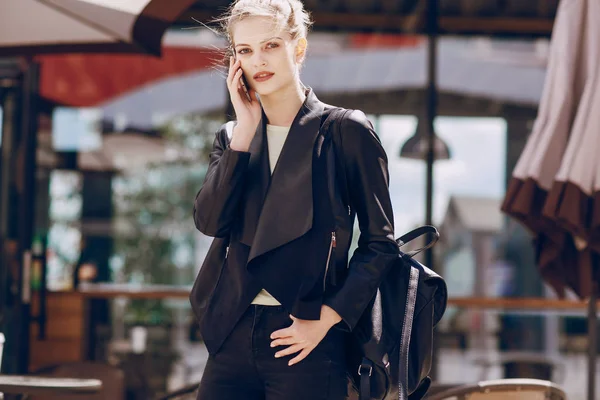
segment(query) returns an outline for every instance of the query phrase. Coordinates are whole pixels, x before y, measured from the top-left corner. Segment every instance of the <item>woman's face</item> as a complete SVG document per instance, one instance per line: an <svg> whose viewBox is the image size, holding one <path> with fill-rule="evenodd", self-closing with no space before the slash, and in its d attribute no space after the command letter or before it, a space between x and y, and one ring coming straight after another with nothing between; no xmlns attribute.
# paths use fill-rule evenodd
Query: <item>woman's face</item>
<svg viewBox="0 0 600 400"><path fill-rule="evenodd" d="M297 52L297 40L293 40L290 34L284 30L279 30L272 19L265 17L249 17L236 22L233 27L232 34L235 57L241 61L241 65L248 83L260 96L267 96L295 86L299 79L298 70L300 58Z"/></svg>

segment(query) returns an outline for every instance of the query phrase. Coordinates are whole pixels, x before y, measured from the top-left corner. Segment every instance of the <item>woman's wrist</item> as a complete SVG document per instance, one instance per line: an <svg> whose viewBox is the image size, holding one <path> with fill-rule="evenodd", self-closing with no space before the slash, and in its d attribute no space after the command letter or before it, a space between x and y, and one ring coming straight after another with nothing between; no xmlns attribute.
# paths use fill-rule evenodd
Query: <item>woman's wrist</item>
<svg viewBox="0 0 600 400"><path fill-rule="evenodd" d="M331 327L335 325L341 321L342 319L340 315L334 310L330 307L326 305L322 305L321 312L321 319L325 322Z"/></svg>
<svg viewBox="0 0 600 400"><path fill-rule="evenodd" d="M235 151L246 152L250 151L249 150L250 143L249 141L237 140L233 138L230 143L229 148Z"/></svg>
<svg viewBox="0 0 600 400"><path fill-rule="evenodd" d="M233 150L246 152L249 150L250 144L254 136L256 130L251 130L242 126L236 125L233 130L232 137L229 147Z"/></svg>

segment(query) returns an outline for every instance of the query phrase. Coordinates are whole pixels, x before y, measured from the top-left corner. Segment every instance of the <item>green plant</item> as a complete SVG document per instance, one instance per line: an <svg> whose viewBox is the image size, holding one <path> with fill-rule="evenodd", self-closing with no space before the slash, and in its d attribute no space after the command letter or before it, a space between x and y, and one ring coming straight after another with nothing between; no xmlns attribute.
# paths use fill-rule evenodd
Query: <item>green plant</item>
<svg viewBox="0 0 600 400"><path fill-rule="evenodd" d="M195 270L195 230L191 214L194 198L202 183L207 167L208 155L212 147L215 132L222 123L222 119L216 116L204 115L189 115L175 118L160 129L158 137L165 150L166 158L160 162L147 164L142 170L128 171L114 178L113 182L116 231L114 245L114 255L111 267L115 281L141 284L158 284L187 285L193 281ZM130 302L127 312L126 319L133 323L138 322L146 324L165 323L169 318L162 301L149 301L138 300Z"/></svg>

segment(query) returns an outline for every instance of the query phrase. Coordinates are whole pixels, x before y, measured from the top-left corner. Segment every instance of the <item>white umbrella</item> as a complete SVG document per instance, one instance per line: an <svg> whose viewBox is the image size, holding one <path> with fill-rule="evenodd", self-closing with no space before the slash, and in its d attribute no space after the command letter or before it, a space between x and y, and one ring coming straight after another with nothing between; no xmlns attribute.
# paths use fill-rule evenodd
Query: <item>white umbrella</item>
<svg viewBox="0 0 600 400"><path fill-rule="evenodd" d="M598 111L600 107L600 74L597 69L600 62L600 27L598 19L600 14L600 3L588 0L587 17L580 23L586 27L585 48L582 68L587 77L582 95L570 132L569 142L557 172L543 208L543 215L555 222L564 231L571 235L574 244L579 253L578 261L567 266L567 273L578 278L576 293L583 297L589 296L596 282L600 281L600 277L595 273L592 264L593 257L600 257L599 217L600 209L600 158L598 154L600 147L600 115Z"/></svg>
<svg viewBox="0 0 600 400"><path fill-rule="evenodd" d="M600 161L599 155L600 145L600 72L598 68L600 61L600 3L596 0L562 0L559 7L552 40L555 47L544 94L535 128L515 169L503 206L503 211L520 220L537 234L538 263L543 275L561 295L568 287L582 298L589 297L588 314L588 400L595 399L595 379L597 348L597 320L596 303L600 282Z"/></svg>
<svg viewBox="0 0 600 400"><path fill-rule="evenodd" d="M582 58L585 48L585 24L580 23L585 19L587 9L586 0L561 1L558 9L553 30L547 75L537 117L531 134L515 168L501 209L527 226L537 238L538 264L543 277L562 295L566 286L579 292L579 287L573 287L574 280L569 282L573 275L566 265L574 263L573 257L577 253L567 248L570 244L565 230L558 228L555 220L542 213L548 194L552 187L570 138L572 122L578 112L584 88L590 75Z"/></svg>
<svg viewBox="0 0 600 400"><path fill-rule="evenodd" d="M0 56L14 56L33 55L43 53L109 52L144 52L159 55L163 32L196 0L0 0Z"/></svg>
<svg viewBox="0 0 600 400"><path fill-rule="evenodd" d="M600 40L600 3L589 0L586 27L587 32L584 68L591 73L587 80L572 128L569 142L544 208L544 214L553 219L572 235L579 250L589 248L600 252L600 241L598 235L598 215L600 208L600 160L597 153L600 149L600 115L598 111L600 106L600 74L596 71L600 63L600 48L598 44Z"/></svg>

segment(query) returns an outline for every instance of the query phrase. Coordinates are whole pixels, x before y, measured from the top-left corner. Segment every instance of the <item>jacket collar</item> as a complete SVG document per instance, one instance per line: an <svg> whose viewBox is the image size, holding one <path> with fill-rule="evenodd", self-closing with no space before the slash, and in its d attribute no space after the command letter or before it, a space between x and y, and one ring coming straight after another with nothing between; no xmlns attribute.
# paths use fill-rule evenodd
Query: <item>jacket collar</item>
<svg viewBox="0 0 600 400"><path fill-rule="evenodd" d="M249 163L241 236L240 241L251 247L248 262L257 257L302 236L312 228L313 220L313 187L312 183L313 165L313 154L315 147L315 141L319 133L324 105L310 88L305 101L293 121L272 176L270 172L266 134L266 117L264 113L249 150L251 154Z"/></svg>

